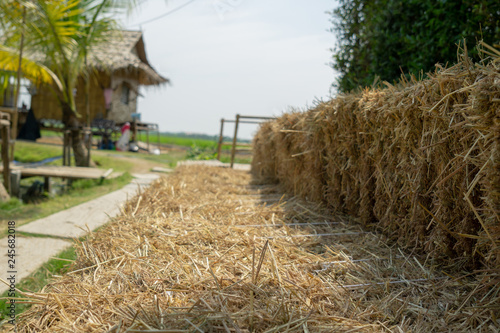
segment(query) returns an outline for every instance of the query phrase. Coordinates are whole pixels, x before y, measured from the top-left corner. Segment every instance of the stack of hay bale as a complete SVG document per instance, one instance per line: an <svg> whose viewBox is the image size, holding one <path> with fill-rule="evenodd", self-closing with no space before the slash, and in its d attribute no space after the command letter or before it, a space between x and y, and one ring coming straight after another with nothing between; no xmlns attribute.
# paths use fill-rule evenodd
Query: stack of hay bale
<svg viewBox="0 0 500 333"><path fill-rule="evenodd" d="M498 51L490 48L488 52L492 56L482 63L473 64L465 54L457 65L446 69L441 68L424 80L403 80L396 86L386 83L385 89L366 89L358 93L342 95L305 112L285 114L277 120L263 124L254 140L255 149L252 169L255 176L282 183L288 192L315 201L322 201L334 210L351 215L367 226L379 229L400 245L428 253L432 257L460 263L460 267L472 268L485 267L498 271L500 264L500 223L499 218L500 196L500 71Z"/></svg>

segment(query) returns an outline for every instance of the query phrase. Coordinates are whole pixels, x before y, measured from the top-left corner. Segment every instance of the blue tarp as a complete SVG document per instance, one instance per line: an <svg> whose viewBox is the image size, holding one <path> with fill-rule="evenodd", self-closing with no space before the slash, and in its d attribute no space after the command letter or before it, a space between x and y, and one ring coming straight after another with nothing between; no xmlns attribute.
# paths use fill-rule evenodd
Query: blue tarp
<svg viewBox="0 0 500 333"><path fill-rule="evenodd" d="M38 166L46 164L57 160L62 159L62 156L56 156L58 157L53 157L45 159L41 161L35 162L25 163L17 161L14 160L14 165L21 166Z"/></svg>

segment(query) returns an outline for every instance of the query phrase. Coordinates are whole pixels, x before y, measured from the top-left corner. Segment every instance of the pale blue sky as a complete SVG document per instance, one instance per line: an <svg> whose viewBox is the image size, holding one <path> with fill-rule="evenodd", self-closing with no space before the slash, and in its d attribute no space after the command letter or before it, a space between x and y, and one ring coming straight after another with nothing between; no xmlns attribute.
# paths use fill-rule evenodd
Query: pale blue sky
<svg viewBox="0 0 500 333"><path fill-rule="evenodd" d="M172 81L172 85L161 88L142 89L144 97L139 100L139 109L143 121L159 123L161 131L180 131L213 134L218 134L220 118L234 119L236 112L245 115L279 115L290 106L304 108L313 104L315 99L326 99L330 94L330 85L336 79L333 71L328 65L335 36L327 30L331 27L330 16L324 12L332 10L336 5L335 0L197 0L172 14L141 26L134 25L148 20L185 4L189 0L150 0L140 7L139 11L130 15L124 22L125 28L131 30L143 29L148 59L155 69ZM256 130L256 125L245 125L241 127L241 136L249 138ZM225 135L232 135L232 128L228 126Z"/></svg>

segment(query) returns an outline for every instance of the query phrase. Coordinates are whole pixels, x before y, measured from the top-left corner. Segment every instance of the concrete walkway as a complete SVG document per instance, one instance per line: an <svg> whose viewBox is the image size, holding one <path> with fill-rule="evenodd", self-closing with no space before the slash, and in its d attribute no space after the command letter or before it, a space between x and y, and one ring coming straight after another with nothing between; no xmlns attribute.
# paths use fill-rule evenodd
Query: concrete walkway
<svg viewBox="0 0 500 333"><path fill-rule="evenodd" d="M134 180L128 185L121 189L98 198L38 220L29 223L17 228L16 231L37 235L36 237L21 236L18 232L16 236L15 249L16 253L14 270L17 282L28 276L46 262L63 250L72 245L71 239L85 236L89 230L93 230L105 224L112 218L119 214L122 205L136 194L138 190L145 188L160 175L155 174L133 174ZM0 261L1 272L5 272L0 276L4 280L12 274L6 271L13 271L8 266L8 238L0 238L0 256L4 259ZM9 288L0 282L0 294Z"/></svg>

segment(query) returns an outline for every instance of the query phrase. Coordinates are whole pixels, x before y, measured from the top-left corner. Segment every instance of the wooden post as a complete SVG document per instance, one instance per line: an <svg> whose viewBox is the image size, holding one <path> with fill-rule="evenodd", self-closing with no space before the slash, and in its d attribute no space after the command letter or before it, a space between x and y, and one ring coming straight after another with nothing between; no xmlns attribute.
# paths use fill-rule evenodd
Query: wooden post
<svg viewBox="0 0 500 333"><path fill-rule="evenodd" d="M66 130L64 131L63 148L63 165L66 166L71 166L71 149L72 143L71 136L71 132L70 130Z"/></svg>
<svg viewBox="0 0 500 333"><path fill-rule="evenodd" d="M68 158L68 166L71 166L71 158L72 140L72 135L71 131L68 131L68 145L67 150L68 150L67 154Z"/></svg>
<svg viewBox="0 0 500 333"><path fill-rule="evenodd" d="M136 142L138 141L137 134L137 121L134 117L132 124L132 141Z"/></svg>
<svg viewBox="0 0 500 333"><path fill-rule="evenodd" d="M221 156L221 152L223 140L223 134L224 122L224 118L222 118L221 121L220 133L217 150L217 160L221 161L220 160Z"/></svg>
<svg viewBox="0 0 500 333"><path fill-rule="evenodd" d="M161 154L160 138L160 132L158 124L157 127L157 136L158 140L157 143L159 154Z"/></svg>
<svg viewBox="0 0 500 333"><path fill-rule="evenodd" d="M65 163L63 160L63 165L71 166L71 155L72 139L71 134L72 136L71 130L65 130L64 141L64 148L63 158L66 157ZM70 178L63 178L63 180L66 180L68 188L70 188L73 180Z"/></svg>
<svg viewBox="0 0 500 333"><path fill-rule="evenodd" d="M44 191L48 193L50 196L51 192L51 177L47 176L45 176L44 179Z"/></svg>
<svg viewBox="0 0 500 333"><path fill-rule="evenodd" d="M13 114L12 123L12 129L10 132L11 139L10 148L10 161L13 161L14 159L15 143L15 141L17 137L18 115L17 106L16 108L16 112Z"/></svg>
<svg viewBox="0 0 500 333"><path fill-rule="evenodd" d="M66 166L67 164L67 158L66 153L67 155L67 151L68 137L66 129L64 132L63 130L63 166Z"/></svg>
<svg viewBox="0 0 500 333"><path fill-rule="evenodd" d="M91 158L92 140L92 130L89 126L88 128L84 129L83 134L84 132L84 138L87 137L86 144L88 150L87 157L87 166L90 167Z"/></svg>
<svg viewBox="0 0 500 333"><path fill-rule="evenodd" d="M237 135L240 116L241 115L237 114L236 117L234 134L232 146L231 159L230 167L233 168L235 155L236 151Z"/></svg>
<svg viewBox="0 0 500 333"><path fill-rule="evenodd" d="M10 127L10 122L5 119L1 119L0 124L2 143L2 147L1 151L3 166L3 172L4 186L8 193L12 192L11 191L10 180L10 168L9 149L10 135L9 131Z"/></svg>
<svg viewBox="0 0 500 333"><path fill-rule="evenodd" d="M147 145L148 153L152 153L150 151L150 147L149 132L149 128L150 127L146 126L147 143Z"/></svg>
<svg viewBox="0 0 500 333"><path fill-rule="evenodd" d="M21 175L21 171L19 170L11 170L10 175L10 194L12 197L16 197L20 198L20 187Z"/></svg>

